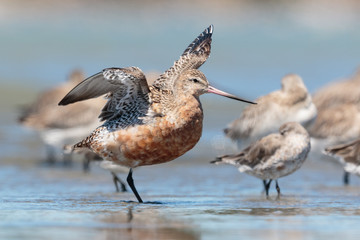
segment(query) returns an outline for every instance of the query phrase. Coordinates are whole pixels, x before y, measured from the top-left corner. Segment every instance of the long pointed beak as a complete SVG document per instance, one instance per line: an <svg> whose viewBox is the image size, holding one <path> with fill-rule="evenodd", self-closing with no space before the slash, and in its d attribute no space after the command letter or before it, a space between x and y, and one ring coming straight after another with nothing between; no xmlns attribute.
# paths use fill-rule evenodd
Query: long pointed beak
<svg viewBox="0 0 360 240"><path fill-rule="evenodd" d="M238 97L233 95L217 89L211 86L208 87L208 92L211 93L217 94L222 96L230 98L236 100L252 104L257 104L257 103L244 99Z"/></svg>

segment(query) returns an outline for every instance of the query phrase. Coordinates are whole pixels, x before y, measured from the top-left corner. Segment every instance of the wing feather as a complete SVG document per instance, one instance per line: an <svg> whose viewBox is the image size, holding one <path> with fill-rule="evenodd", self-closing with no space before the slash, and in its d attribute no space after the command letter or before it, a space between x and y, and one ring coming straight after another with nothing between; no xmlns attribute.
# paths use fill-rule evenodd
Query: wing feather
<svg viewBox="0 0 360 240"><path fill-rule="evenodd" d="M185 50L181 56L180 59L175 62L174 65L167 70L162 74L160 76L153 84L156 88L165 90L167 89L171 89L179 75L185 71L191 69L197 69L206 61L210 54L213 29L213 25L211 25L201 33Z"/></svg>
<svg viewBox="0 0 360 240"><path fill-rule="evenodd" d="M265 162L280 148L283 143L283 137L279 134L271 134L257 141L246 148L239 153L235 154L226 155L218 157L210 163L226 163L238 166L244 165L248 166L252 168L259 164Z"/></svg>
<svg viewBox="0 0 360 240"><path fill-rule="evenodd" d="M86 79L70 91L59 103L59 105L65 105L80 101L98 97L107 94L108 101L104 107L99 117L102 121L115 119L121 121L120 126L125 127L132 123L134 121L138 121L138 118L145 115L149 106L149 100L148 96L149 90L145 76L139 68L133 67L126 68L108 68Z"/></svg>

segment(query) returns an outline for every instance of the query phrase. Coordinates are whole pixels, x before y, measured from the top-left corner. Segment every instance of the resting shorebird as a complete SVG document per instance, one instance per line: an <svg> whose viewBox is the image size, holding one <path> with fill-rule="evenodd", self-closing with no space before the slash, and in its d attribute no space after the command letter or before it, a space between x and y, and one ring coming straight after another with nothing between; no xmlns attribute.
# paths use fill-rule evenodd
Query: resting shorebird
<svg viewBox="0 0 360 240"><path fill-rule="evenodd" d="M75 104L68 108L62 108L57 105L58 103L64 95L84 79L83 74L81 71L76 70L71 73L68 81L65 83L52 89L44 91L40 94L35 102L25 108L18 121L23 125L37 131L38 132L46 147L47 157L48 162L53 163L62 158L66 162L70 156L63 155L63 146L80 140L87 136L89 131L100 125L100 121L96 117L101 108L105 103L105 99L95 99L88 102L79 103Z"/></svg>
<svg viewBox="0 0 360 240"><path fill-rule="evenodd" d="M311 123L316 118L317 112L316 108L312 101L312 99L305 86L302 80L298 75L291 74L285 76L282 80L282 88L257 99L257 105L250 105L245 108L240 117L231 123L224 131L226 136L237 142L239 147L241 148L248 145L264 136L277 131L281 125L287 122L298 122L305 126Z"/></svg>
<svg viewBox="0 0 360 240"><path fill-rule="evenodd" d="M312 154L317 154L316 157L328 146L343 144L351 142L360 137L360 88L358 87L360 83L360 69L353 77L347 80L333 83L321 89L313 95L313 101L318 110L318 115L315 121L308 129L311 138L312 150ZM348 184L349 180L349 174L345 171L343 179L344 184Z"/></svg>
<svg viewBox="0 0 360 240"><path fill-rule="evenodd" d="M106 122L94 130L90 136L73 146L74 150L84 148L88 148L107 161L130 168L127 180L129 185L139 202L143 202L135 187L132 176L134 168L141 166L158 164L170 161L182 155L194 147L201 137L202 131L203 112L199 98L203 93L213 93L241 101L251 103L245 100L219 90L211 86L202 72L197 70L206 60L210 54L213 26L209 26L187 48L171 68L166 71L148 88L145 76L138 67L116 68L109 68L86 79L67 94L58 105L65 105L79 101L100 96L107 93L108 101L99 117Z"/></svg>
<svg viewBox="0 0 360 240"><path fill-rule="evenodd" d="M333 146L329 147L324 150L324 153L330 156L337 158L344 167L345 172L354 174L360 176L360 139L355 140L349 143Z"/></svg>
<svg viewBox="0 0 360 240"><path fill-rule="evenodd" d="M301 167L309 152L310 148L310 137L306 130L298 123L294 122L282 124L279 130L279 133L273 133L255 142L246 148L241 152L237 154L222 156L211 162L212 163L219 164L224 163L236 166L240 172L244 172L263 180L266 193L268 197L269 189L272 180L276 180L276 187L279 197L280 195L280 190L277 179L289 175Z"/></svg>

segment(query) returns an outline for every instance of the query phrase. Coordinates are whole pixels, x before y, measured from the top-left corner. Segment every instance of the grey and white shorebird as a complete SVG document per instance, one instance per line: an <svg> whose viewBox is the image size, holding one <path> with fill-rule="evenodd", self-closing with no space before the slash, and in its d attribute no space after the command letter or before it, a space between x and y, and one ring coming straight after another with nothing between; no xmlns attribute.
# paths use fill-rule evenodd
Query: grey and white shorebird
<svg viewBox="0 0 360 240"><path fill-rule="evenodd" d="M257 105L248 105L241 114L240 118L237 119L228 125L228 126L224 131L227 137L238 143L239 148L246 146L264 136L277 131L281 125L287 122L298 122L304 126L310 125L317 115L317 111L315 106L312 101L312 98L302 80L300 76L293 74L285 75L281 82L283 88L256 99Z"/></svg>
<svg viewBox="0 0 360 240"><path fill-rule="evenodd" d="M88 102L84 102L72 105L70 108L60 108L57 104L65 94L84 79L84 74L78 70L74 70L70 75L67 81L64 83L51 89L41 92L33 103L23 108L21 115L18 120L23 125L37 132L45 145L47 154L46 159L48 162L53 163L61 159L67 161L72 156L64 155L63 152L63 146L65 145L81 139L87 135L89 130L92 129L100 124L99 120L96 117L106 101L103 99L94 99Z"/></svg>
<svg viewBox="0 0 360 240"><path fill-rule="evenodd" d="M311 139L312 147L311 158L320 157L325 147L348 143L360 138L360 70L359 70L352 78L332 83L322 88L313 95L313 101L318 110L318 116L312 125L308 129ZM349 184L349 174L345 171L343 179L344 184Z"/></svg>
<svg viewBox="0 0 360 240"><path fill-rule="evenodd" d="M324 153L330 156L334 157L339 160L339 162L343 165L345 172L353 174L360 176L360 139L355 140L349 143L343 144L327 147L324 151Z"/></svg>
<svg viewBox="0 0 360 240"><path fill-rule="evenodd" d="M294 172L300 168L306 159L311 147L310 144L310 136L303 126L296 122L290 122L282 125L279 129L279 133L273 133L262 138L249 146L237 154L226 155L218 157L210 163L221 164L227 164L234 165L240 171L256 177L262 179L267 197L269 194L270 183L274 180L276 181L276 187L278 194L278 198L280 195L280 188L277 180Z"/></svg>

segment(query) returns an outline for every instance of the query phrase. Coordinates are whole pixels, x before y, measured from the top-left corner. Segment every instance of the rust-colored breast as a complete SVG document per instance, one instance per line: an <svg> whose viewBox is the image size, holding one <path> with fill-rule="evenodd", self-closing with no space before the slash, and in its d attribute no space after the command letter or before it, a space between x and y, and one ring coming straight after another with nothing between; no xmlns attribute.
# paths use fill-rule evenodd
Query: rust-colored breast
<svg viewBox="0 0 360 240"><path fill-rule="evenodd" d="M106 141L103 141L102 146L98 150L99 154L105 158L125 166L132 167L157 164L170 161L182 155L194 147L201 137L202 131L202 125L203 115L201 107L192 107L188 105L179 108L174 115L169 114L169 116L160 117L154 122L150 124L138 125L110 133Z"/></svg>

